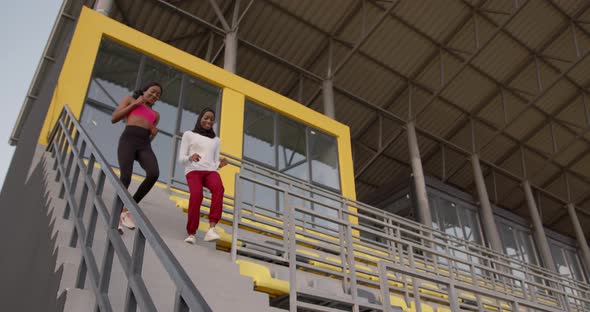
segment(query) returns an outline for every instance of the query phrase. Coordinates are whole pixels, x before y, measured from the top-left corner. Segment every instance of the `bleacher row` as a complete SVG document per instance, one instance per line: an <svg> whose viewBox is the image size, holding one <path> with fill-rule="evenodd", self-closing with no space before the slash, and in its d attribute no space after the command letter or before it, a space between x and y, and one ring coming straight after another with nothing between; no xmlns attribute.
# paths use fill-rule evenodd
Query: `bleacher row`
<svg viewBox="0 0 590 312"><path fill-rule="evenodd" d="M409 221L399 222L398 217L351 202L342 205L326 204L287 187L280 187L251 175L239 174L237 178L242 180L236 187L238 211L235 215L233 198L229 198L225 204L221 222L222 230L218 248L232 253L233 260L240 266L240 273L253 279L255 289L269 294L273 305L284 308L296 305L298 310L323 311L353 311L355 306L361 311L453 311L458 309L469 311L582 311L590 306L590 291L577 283L567 283L543 269L516 262L511 259L495 255L490 251L453 238ZM283 204L280 211L258 205L254 197L244 194L244 190L256 192L256 187L238 187L248 183L282 193ZM179 207L188 211L187 193L179 192L169 198ZM201 211L204 218L209 212L206 201ZM202 222L201 232L207 230L206 222ZM323 209L310 209L321 204Z"/></svg>

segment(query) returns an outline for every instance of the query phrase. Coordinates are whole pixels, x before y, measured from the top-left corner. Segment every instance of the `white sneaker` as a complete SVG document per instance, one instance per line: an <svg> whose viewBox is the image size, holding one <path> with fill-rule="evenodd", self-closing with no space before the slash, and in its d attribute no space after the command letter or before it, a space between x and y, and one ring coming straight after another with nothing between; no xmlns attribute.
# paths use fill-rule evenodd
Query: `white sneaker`
<svg viewBox="0 0 590 312"><path fill-rule="evenodd" d="M189 235L184 241L185 243L194 244L195 244L196 240L195 236L193 235Z"/></svg>
<svg viewBox="0 0 590 312"><path fill-rule="evenodd" d="M213 241L215 241L221 239L221 238L214 226L208 230L204 238L204 240L208 242Z"/></svg>
<svg viewBox="0 0 590 312"><path fill-rule="evenodd" d="M121 222L121 218L118 225L118 229L117 227L119 234L123 235L121 234L125 233L123 231L122 223Z"/></svg>
<svg viewBox="0 0 590 312"><path fill-rule="evenodd" d="M120 223L126 227L130 229L135 229L135 224L132 219L130 214L129 211L124 211L126 212L122 212L120 216Z"/></svg>

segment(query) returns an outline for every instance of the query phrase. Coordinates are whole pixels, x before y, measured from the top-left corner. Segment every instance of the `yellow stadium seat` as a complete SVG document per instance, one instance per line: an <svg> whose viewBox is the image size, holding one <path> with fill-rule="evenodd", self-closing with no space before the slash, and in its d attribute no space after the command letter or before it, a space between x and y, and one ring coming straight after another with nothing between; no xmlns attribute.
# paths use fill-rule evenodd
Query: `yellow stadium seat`
<svg viewBox="0 0 590 312"><path fill-rule="evenodd" d="M266 266L252 262L244 260L237 260L236 262L240 268L240 274L242 275L252 277L254 284L256 290L273 294L278 295L288 294L290 289L289 284L287 281L280 280L272 277L270 271Z"/></svg>

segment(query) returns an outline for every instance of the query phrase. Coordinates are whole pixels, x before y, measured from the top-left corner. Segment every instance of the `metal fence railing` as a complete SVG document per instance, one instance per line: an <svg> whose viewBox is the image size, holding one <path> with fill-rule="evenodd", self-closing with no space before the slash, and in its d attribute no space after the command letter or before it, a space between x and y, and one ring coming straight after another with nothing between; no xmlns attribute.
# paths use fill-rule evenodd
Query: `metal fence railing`
<svg viewBox="0 0 590 312"><path fill-rule="evenodd" d="M153 226L114 173L99 150L65 104L52 133L47 149L55 160L53 169L57 170L56 181L62 180L61 197L66 199L65 217L73 221L74 225L69 247L80 248L83 253L76 281L76 287L90 289L94 294L96 301L95 310L109 312L114 310L109 294L109 287L111 283L111 276L115 255L123 270L127 285L124 311L157 311L154 299L146 287L145 275L150 273L143 270L146 243L151 248L175 287L174 311L212 311L207 303ZM134 241L131 254L127 249L123 240L117 229L119 216L124 206L133 214L136 225ZM102 258L95 257L92 247L96 233L105 235L105 248ZM103 195L106 180L114 189L114 202L110 205L105 204ZM77 187L80 179L83 186L81 190ZM98 177L96 183L93 177L95 173ZM88 199L91 205L85 205ZM84 223L84 217L90 221Z"/></svg>
<svg viewBox="0 0 590 312"><path fill-rule="evenodd" d="M272 171L243 162L236 178L236 192L234 200L232 258L245 257L261 259L288 267L290 288L289 311L309 310L321 311L390 311L390 294L404 298L404 303L420 312L424 301L456 311L588 311L590 307L590 290L587 284L565 278L543 268L523 263L473 243L455 238L445 233L352 200ZM338 282L340 286L324 297L298 280L301 271L310 272ZM366 292L376 293L375 300L367 300ZM326 302L331 302L330 308L326 308Z"/></svg>

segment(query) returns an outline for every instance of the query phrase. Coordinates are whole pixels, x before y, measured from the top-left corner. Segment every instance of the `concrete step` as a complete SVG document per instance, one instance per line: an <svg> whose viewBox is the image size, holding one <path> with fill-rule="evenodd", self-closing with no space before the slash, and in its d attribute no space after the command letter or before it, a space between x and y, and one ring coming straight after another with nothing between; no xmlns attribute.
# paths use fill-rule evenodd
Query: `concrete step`
<svg viewBox="0 0 590 312"><path fill-rule="evenodd" d="M95 297L92 291L74 288L70 288L63 291L60 295L58 299L58 311L69 312L89 311L93 311L95 303Z"/></svg>

